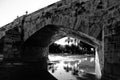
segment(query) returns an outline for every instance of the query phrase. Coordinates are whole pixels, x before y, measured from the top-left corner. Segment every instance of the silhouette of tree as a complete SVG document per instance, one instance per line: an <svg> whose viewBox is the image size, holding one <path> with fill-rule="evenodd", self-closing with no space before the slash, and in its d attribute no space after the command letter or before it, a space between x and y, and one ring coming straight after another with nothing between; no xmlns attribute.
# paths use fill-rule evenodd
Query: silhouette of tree
<svg viewBox="0 0 120 80"><path fill-rule="evenodd" d="M68 44L68 46L70 42L73 42L73 40L69 37L64 41L69 43Z"/></svg>
<svg viewBox="0 0 120 80"><path fill-rule="evenodd" d="M73 54L77 54L82 55L87 54L91 55L89 54L95 54L95 52L94 47L92 47L92 46L87 44L83 42L79 42L81 43L78 43L77 47L75 44L62 46L59 44L54 43L49 46L49 53L59 54L63 53L64 55L64 53ZM69 44L70 39L69 41L69 38L67 40ZM92 51L91 48L94 48L93 49Z"/></svg>

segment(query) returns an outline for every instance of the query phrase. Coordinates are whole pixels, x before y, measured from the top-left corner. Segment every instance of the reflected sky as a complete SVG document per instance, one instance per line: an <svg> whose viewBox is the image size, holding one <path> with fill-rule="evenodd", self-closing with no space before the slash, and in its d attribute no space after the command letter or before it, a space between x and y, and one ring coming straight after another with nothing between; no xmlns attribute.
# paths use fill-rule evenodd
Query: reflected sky
<svg viewBox="0 0 120 80"><path fill-rule="evenodd" d="M78 80L77 77L84 77L81 75L84 75L86 73L93 73L94 75L95 71L95 60L94 56L89 56L89 57L78 55L71 55L67 56L59 55L54 55L52 54L47 57L49 58L48 65L48 71L55 77L59 80Z"/></svg>

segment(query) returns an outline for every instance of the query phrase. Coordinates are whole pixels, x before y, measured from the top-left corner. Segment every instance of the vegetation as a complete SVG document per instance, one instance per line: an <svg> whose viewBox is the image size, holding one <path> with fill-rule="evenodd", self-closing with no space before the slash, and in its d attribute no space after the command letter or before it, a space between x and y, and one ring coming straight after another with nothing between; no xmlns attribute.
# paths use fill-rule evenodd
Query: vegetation
<svg viewBox="0 0 120 80"><path fill-rule="evenodd" d="M49 53L58 54L62 54L60 53L66 54L64 53L73 54L81 54L79 55L88 54L95 54L95 51L93 47L85 43L81 42L77 45L77 46L73 44L71 45L63 45L65 46L58 44L54 43L49 46ZM93 48L93 50L90 49Z"/></svg>

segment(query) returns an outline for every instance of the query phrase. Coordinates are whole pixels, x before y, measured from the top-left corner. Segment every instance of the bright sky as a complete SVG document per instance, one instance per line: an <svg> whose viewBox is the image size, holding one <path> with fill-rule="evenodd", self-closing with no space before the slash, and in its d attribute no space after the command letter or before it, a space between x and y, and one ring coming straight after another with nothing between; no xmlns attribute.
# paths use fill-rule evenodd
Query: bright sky
<svg viewBox="0 0 120 80"><path fill-rule="evenodd" d="M66 37L63 38L56 41L55 42L55 43L63 45L67 45L69 43L64 41L68 38Z"/></svg>
<svg viewBox="0 0 120 80"><path fill-rule="evenodd" d="M0 0L0 27L1 27L11 22L15 19L18 17L16 16L20 16L24 14L25 14L26 11L28 11L28 14L33 12L39 9L51 4L56 2L60 0Z"/></svg>
<svg viewBox="0 0 120 80"><path fill-rule="evenodd" d="M63 37L65 38L60 39L54 42L57 44L64 45L68 45L68 44L69 43L64 40L68 39L68 37ZM74 40L75 38L70 37L71 40L72 38L73 42L70 42L69 45L75 44L77 45L78 44L74 42ZM78 40L77 38L78 42L80 41Z"/></svg>

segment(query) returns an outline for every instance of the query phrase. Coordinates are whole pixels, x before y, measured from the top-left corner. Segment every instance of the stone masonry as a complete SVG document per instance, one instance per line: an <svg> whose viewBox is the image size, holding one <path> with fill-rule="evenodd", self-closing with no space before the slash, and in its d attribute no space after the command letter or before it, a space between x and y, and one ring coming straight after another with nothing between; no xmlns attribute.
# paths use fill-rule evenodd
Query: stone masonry
<svg viewBox="0 0 120 80"><path fill-rule="evenodd" d="M15 56L19 56L21 48L21 47L24 43L26 41L33 35L38 31L46 26L50 24L55 25L60 25L64 27L64 28L71 29L75 32L84 34L88 38L94 42L99 45L99 50L100 62L103 68L103 75L109 77L110 79L111 80L118 80L118 79L120 75L119 66L120 68L120 49L119 51L120 45L120 1L118 0L63 0L56 3L50 5L37 11L30 14L26 14L14 20L13 22L6 25L0 28L0 53L4 54L6 58Z"/></svg>

